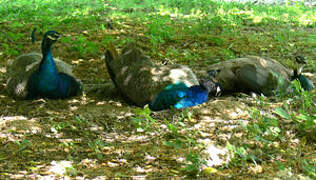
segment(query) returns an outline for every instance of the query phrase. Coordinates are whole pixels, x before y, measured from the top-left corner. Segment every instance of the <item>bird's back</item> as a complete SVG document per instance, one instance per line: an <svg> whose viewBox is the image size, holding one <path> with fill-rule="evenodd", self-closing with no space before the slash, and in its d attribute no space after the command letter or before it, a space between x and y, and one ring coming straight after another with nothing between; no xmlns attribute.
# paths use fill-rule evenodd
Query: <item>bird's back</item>
<svg viewBox="0 0 316 180"><path fill-rule="evenodd" d="M107 63L109 67L108 69L110 76L115 77L113 82L117 84L117 87L121 93L137 105L142 106L152 101L156 95L160 93L166 87L171 84L178 82L184 82L187 86L198 85L199 83L197 79L191 69L186 66L180 65L171 65L167 66L154 64L149 57L143 54L141 50L132 45L127 45L123 50L121 55L115 60L108 62Z"/></svg>
<svg viewBox="0 0 316 180"><path fill-rule="evenodd" d="M174 83L179 82L184 82L187 86L198 85L198 81L191 69L185 66L179 65L165 66L153 65L135 64L132 66L122 66L119 72L115 73L116 81L121 92L138 105L142 106L153 100L153 98L167 86Z"/></svg>
<svg viewBox="0 0 316 180"><path fill-rule="evenodd" d="M224 92L247 92L251 91L268 95L272 94L273 90L276 90L280 88L278 83L280 76L284 81L284 86L288 85L291 74L290 70L275 60L268 58L263 58L255 56L248 56L244 58L240 58L229 60L212 65L208 70L220 70L216 75L216 79L222 86Z"/></svg>
<svg viewBox="0 0 316 180"><path fill-rule="evenodd" d="M20 56L8 64L7 73L7 90L9 94L10 95L18 99L22 99L26 97L28 92L27 91L27 85L30 75L35 72L38 67L41 60L41 54L37 53L28 53Z"/></svg>

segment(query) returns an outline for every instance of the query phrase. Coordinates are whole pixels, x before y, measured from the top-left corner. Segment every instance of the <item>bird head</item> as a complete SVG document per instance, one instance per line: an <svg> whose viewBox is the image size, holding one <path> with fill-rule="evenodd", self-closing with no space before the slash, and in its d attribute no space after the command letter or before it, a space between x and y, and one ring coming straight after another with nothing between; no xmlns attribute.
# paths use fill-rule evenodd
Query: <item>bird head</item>
<svg viewBox="0 0 316 180"><path fill-rule="evenodd" d="M208 79L204 79L200 80L200 86L201 86L208 90L209 94L210 94L217 97L218 96L220 96L222 92L222 88L220 84L221 83L215 82L217 81L212 78Z"/></svg>
<svg viewBox="0 0 316 180"><path fill-rule="evenodd" d="M43 41L44 41L46 45L51 45L57 41L61 36L61 34L55 31L48 31L44 34L44 38Z"/></svg>
<svg viewBox="0 0 316 180"><path fill-rule="evenodd" d="M298 55L296 56L295 57L295 61L300 64L308 64L306 62L306 58L305 60L304 56Z"/></svg>

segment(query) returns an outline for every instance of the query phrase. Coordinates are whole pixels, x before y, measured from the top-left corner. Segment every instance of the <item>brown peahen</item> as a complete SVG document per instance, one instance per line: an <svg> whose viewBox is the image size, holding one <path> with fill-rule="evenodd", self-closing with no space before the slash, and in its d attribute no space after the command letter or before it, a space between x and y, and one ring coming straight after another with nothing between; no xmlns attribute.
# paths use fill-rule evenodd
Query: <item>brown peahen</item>
<svg viewBox="0 0 316 180"><path fill-rule="evenodd" d="M147 103L152 110L161 110L170 108L171 106L178 109L197 105L206 101L208 97L208 93L211 92L216 91L217 86L209 80L200 84L195 75L189 67L182 65L174 64L176 65L158 65L152 62L150 58L144 55L143 52L132 43L126 46L122 51L120 57L112 44L110 44L110 47L107 51L105 60L110 77L117 88L123 96L133 103L139 106L143 106Z"/></svg>
<svg viewBox="0 0 316 180"><path fill-rule="evenodd" d="M247 57L228 60L214 64L207 68L208 71L203 73L202 77L211 77L216 79L221 86L223 93L238 92L243 92L247 93L250 92L261 93L265 95L273 95L273 93L282 89L286 89L289 85L291 80L298 79L301 83L303 88L306 89L306 84L308 83L301 82L301 79L308 80L305 76L302 78L303 75L294 72L275 60L270 58L266 58L255 56L247 56ZM280 78L283 79L283 83L280 83ZM311 87L307 87L309 91Z"/></svg>

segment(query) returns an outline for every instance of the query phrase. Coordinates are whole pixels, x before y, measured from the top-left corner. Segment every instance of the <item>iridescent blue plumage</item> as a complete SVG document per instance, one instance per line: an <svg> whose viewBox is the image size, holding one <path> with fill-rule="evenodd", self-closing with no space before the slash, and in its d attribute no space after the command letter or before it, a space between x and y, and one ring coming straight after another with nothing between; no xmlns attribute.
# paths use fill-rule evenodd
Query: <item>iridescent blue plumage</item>
<svg viewBox="0 0 316 180"><path fill-rule="evenodd" d="M313 89L314 87L314 85L312 81L307 78L307 77L302 74L297 72L297 69L294 69L293 76L292 75L291 80L293 80L297 79L300 83L301 86L304 90L309 91Z"/></svg>
<svg viewBox="0 0 316 180"><path fill-rule="evenodd" d="M166 87L162 92L158 94L156 98L149 105L150 109L154 111L165 110L163 109L168 109L172 107L176 109L180 109L195 106L203 103L207 101L209 92L206 88L200 85L196 85L191 87L189 87L183 83L176 83Z"/></svg>
<svg viewBox="0 0 316 180"><path fill-rule="evenodd" d="M310 80L306 77L304 75L300 74L297 78L301 85L303 89L309 91L313 89L314 87L314 86L311 80Z"/></svg>
<svg viewBox="0 0 316 180"><path fill-rule="evenodd" d="M72 77L64 73L59 73L52 55L51 48L52 44L57 41L60 35L58 32L53 31L49 31L45 33L44 38L42 42L42 52L43 56L38 70L35 71L31 76L28 82L27 87L28 92L27 99L30 99L38 97L44 97L56 99L70 97L75 95L81 91L81 87L79 83Z"/></svg>

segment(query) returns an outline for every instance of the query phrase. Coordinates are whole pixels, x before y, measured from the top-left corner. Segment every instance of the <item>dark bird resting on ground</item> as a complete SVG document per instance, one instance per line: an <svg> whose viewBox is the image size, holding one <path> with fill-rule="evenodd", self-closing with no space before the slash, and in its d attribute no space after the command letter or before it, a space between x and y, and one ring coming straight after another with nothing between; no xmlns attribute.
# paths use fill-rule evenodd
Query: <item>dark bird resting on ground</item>
<svg viewBox="0 0 316 180"><path fill-rule="evenodd" d="M122 51L122 53L119 57L112 43L107 51L105 60L109 75L115 85L120 92L125 97L132 103L141 106L148 104L151 109L156 111L166 109L173 107L177 109L189 107L197 105L207 101L209 92L214 93L217 91L217 87L214 82L208 79L208 83L200 84L192 70L186 66L182 65L158 65L153 63L150 58L144 55L141 50L136 47L135 44L128 44Z"/></svg>
<svg viewBox="0 0 316 180"><path fill-rule="evenodd" d="M244 92L246 93L253 92L266 95L273 95L273 93L278 91L282 89L286 89L289 85L291 80L298 79L305 90L311 90L313 86L312 82L303 75L297 72L297 70L292 71L281 64L275 60L268 58L263 58L255 56L249 56L242 58L232 59L211 65L208 69L208 73L204 73L203 77L215 78L222 87L223 93L240 92ZM283 80L283 84L279 82L281 77Z"/></svg>
<svg viewBox="0 0 316 180"><path fill-rule="evenodd" d="M32 53L24 54L20 56L12 62L10 64L8 68L7 77L7 85L8 93L15 98L20 99L31 99L39 97L45 97L55 99L65 98L70 97L76 95L81 92L81 86L79 82L72 77L72 70L70 65L60 60L54 59L51 51L51 47L57 40L61 35L57 32L53 31L49 31L44 34L44 36L41 47L42 51L42 55L36 53Z"/></svg>

